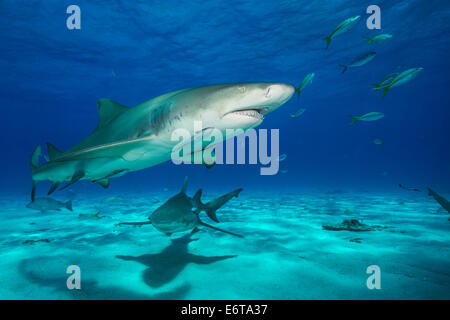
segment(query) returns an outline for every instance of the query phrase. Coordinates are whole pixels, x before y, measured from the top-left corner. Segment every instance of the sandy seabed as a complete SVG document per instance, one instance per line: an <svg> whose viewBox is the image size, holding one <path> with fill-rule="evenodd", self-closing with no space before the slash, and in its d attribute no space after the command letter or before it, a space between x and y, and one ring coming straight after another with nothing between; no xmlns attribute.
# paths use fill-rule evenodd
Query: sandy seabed
<svg viewBox="0 0 450 320"><path fill-rule="evenodd" d="M149 225L138 227L115 225L122 221L145 221L149 214L176 192L164 191L105 199L104 195L77 195L73 202L74 211L63 210L43 213L25 208L27 201L24 197L0 196L0 299L450 299L450 216L431 198L422 193L404 192L391 194L332 192L320 194L262 192L254 194L244 192L219 210L220 227L244 235L243 239L204 228L195 234L179 233L168 237ZM328 231L322 229L322 224L339 223L344 219L357 219L365 224L388 226L385 230L368 232ZM369 276L365 271L369 265L378 265L381 271L381 290L369 290L365 282ZM70 265L78 265L81 270L81 290L68 290L66 268ZM50 240L30 244L23 241L40 239ZM212 193L205 196L207 201L220 194ZM213 224L203 213L203 221Z"/></svg>

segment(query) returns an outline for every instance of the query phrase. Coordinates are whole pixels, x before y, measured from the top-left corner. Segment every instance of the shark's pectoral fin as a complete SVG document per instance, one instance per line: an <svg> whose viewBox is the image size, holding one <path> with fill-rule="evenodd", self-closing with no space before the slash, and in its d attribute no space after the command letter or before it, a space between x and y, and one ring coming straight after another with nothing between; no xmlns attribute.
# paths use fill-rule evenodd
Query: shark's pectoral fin
<svg viewBox="0 0 450 320"><path fill-rule="evenodd" d="M63 190L65 189L71 185L75 183L84 177L85 173L83 172L85 171L79 170L77 171L76 171L72 178L70 182L68 183L63 187L59 190Z"/></svg>

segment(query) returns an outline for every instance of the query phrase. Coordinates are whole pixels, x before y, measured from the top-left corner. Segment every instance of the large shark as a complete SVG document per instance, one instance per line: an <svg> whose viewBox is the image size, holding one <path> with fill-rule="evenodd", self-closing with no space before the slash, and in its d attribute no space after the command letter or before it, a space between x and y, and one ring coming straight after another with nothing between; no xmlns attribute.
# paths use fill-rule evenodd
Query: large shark
<svg viewBox="0 0 450 320"><path fill-rule="evenodd" d="M188 179L186 176L181 192L172 197L159 207L148 217L148 221L140 222L122 222L117 225L130 225L139 226L147 224L152 224L158 230L169 236L176 232L190 231L194 232L198 231L198 226L203 226L238 237L242 237L241 235L218 228L205 223L200 220L199 214L203 211L214 221L219 222L216 215L217 210L234 197L237 197L242 190L242 188L237 189L218 198L205 204L201 202L202 189L198 190L192 198L187 196L186 191L187 189Z"/></svg>
<svg viewBox="0 0 450 320"><path fill-rule="evenodd" d="M39 166L40 158L42 154L41 146L37 147L31 157L31 170L33 182L32 197L33 201L37 183L46 179L53 183L48 193L50 194L58 188L62 182L69 181L64 188L80 180L88 180L98 183L104 187L108 187L110 178L120 176L128 172L139 170L170 160L172 148L179 142L171 139L172 131L182 128L189 131L192 136L196 135L194 121L201 121L203 129L215 128L224 133L226 129L247 129L255 127L262 123L264 116L278 108L290 99L295 90L292 85L283 83L246 83L224 84L198 87L180 90L159 96L130 108L108 99L98 99L99 124L92 134L65 152L61 152L48 142L47 147L49 161Z"/></svg>

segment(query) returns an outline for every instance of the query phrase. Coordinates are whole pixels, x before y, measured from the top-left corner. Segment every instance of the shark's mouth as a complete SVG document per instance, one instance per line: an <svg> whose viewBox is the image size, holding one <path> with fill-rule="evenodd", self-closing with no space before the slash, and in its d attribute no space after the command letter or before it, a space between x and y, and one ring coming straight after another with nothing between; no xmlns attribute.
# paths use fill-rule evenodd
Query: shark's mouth
<svg viewBox="0 0 450 320"><path fill-rule="evenodd" d="M264 119L264 114L270 109L267 107L263 107L259 108L246 108L234 110L223 115L224 118L227 115L236 115L249 117L261 121Z"/></svg>

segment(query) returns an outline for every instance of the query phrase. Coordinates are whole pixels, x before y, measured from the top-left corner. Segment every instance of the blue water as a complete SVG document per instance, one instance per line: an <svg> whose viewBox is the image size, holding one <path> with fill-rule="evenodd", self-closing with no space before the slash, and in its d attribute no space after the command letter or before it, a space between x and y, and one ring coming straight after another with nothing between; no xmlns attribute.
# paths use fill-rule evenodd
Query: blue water
<svg viewBox="0 0 450 320"><path fill-rule="evenodd" d="M449 1L380 1L382 30L368 30L365 23L368 1L188 1L181 5L179 1L24 1L0 0L0 68L1 126L0 239L0 298L89 298L196 298L266 298L270 299L329 298L450 298L450 262L448 214L425 191L428 186L450 200L450 156L449 139L450 63ZM31 187L29 163L33 148L48 141L65 151L91 133L98 123L96 99L108 98L130 107L170 91L212 84L242 82L286 82L297 86L306 74L315 72L314 80L303 91L299 101L295 96L278 110L267 116L260 128L280 129L280 152L287 155L276 176L261 176L260 165L216 165L213 169L167 163L112 179L108 190L83 180L66 191L53 194L57 200L73 199L74 211L40 213L26 208ZM240 187L245 188L240 197L229 202L218 212L225 228L247 235L244 240L204 229L190 238L184 233L168 237L149 226L140 228L114 227L118 221L144 219L158 206L179 191L184 177L189 176L188 195L203 187L206 200ZM391 89L384 99L370 87L388 74L415 67L425 68L413 81ZM370 225L384 225L392 228L365 233L322 231L323 223L338 223L345 219L359 219ZM330 34L339 22L356 14L363 17L352 30L333 39L327 51L321 38ZM76 263L84 270L82 291L69 291L65 286L65 267ZM365 269L372 264L381 266L382 290L367 290ZM377 51L374 61L341 74L341 65L368 51ZM66 7L76 3L81 9L81 30L66 29ZM375 111L385 113L384 119L350 125L350 114L359 115ZM362 37L382 33L392 33L393 38L383 43L368 44ZM192 262L188 253L205 257L222 255L222 259ZM28 239L50 239L50 243L22 244ZM421 193L399 189L398 183L420 189ZM293 121L290 116L302 107L307 111ZM38 185L38 196L45 194L49 184ZM137 257L148 254L154 256L123 260L116 255ZM79 216L100 212L101 219ZM373 143L376 138L385 142L384 147ZM119 194L119 200L101 202ZM360 237L361 243L348 241Z"/></svg>

